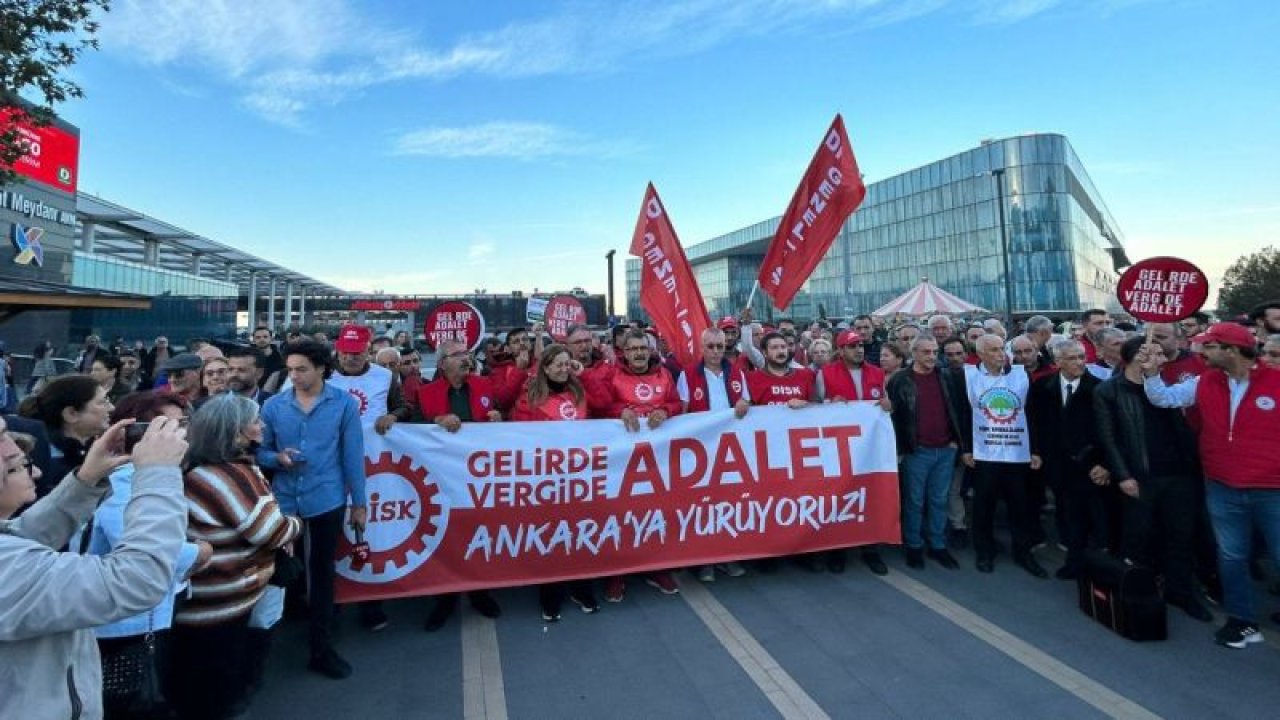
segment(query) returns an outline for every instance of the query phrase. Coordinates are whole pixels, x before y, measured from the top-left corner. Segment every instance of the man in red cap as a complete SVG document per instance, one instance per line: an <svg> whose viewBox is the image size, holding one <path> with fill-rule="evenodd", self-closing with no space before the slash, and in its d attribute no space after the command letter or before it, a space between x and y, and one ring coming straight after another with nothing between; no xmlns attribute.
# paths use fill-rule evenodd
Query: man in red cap
<svg viewBox="0 0 1280 720"><path fill-rule="evenodd" d="M1224 596L1223 608L1229 618L1214 636L1217 643L1234 649L1262 641L1255 610L1248 565L1254 529L1261 529L1272 557L1280 557L1280 454L1275 451L1280 425L1280 371L1257 362L1256 338L1251 331L1234 323L1217 323L1190 341L1201 346L1209 369L1199 376L1174 385L1166 385L1158 375L1163 353L1158 343L1144 345L1138 359L1142 367L1146 395L1154 405L1165 407L1196 407L1191 417L1199 432L1200 458L1206 478L1206 500L1218 545L1218 561ZM1280 621L1280 613L1271 618Z"/></svg>
<svg viewBox="0 0 1280 720"><path fill-rule="evenodd" d="M865 362L864 338L857 331L845 330L836 337L836 344L839 352L837 359L823 366L817 377L818 394L828 402L873 401L880 403L882 408L890 409L884 389L885 374L880 368ZM889 571L874 544L862 547L861 555L864 562L872 572L878 575L885 575ZM825 553L828 571L842 573L845 568L845 555L843 549L835 549Z"/></svg>
<svg viewBox="0 0 1280 720"><path fill-rule="evenodd" d="M370 362L369 349L373 333L368 327L350 324L342 327L335 342L337 357L336 370L326 382L354 397L359 405L360 422L366 433L371 429L383 435L398 421L410 419L410 409L404 398L398 377L390 370ZM364 625L372 631L379 631L388 626L388 620L379 602L361 603L361 618Z"/></svg>
<svg viewBox="0 0 1280 720"><path fill-rule="evenodd" d="M623 346L624 364L609 365L599 374L588 377L585 382L589 404L595 417L621 419L625 428L632 433L639 430L642 421L651 429L656 429L669 417L680 414L681 403L671 375L652 353L648 335L643 330L633 329L625 333ZM665 594L677 594L680 588L669 570L650 573L645 581ZM625 594L625 577L617 576L610 579L606 587L605 599L610 602L621 602Z"/></svg>

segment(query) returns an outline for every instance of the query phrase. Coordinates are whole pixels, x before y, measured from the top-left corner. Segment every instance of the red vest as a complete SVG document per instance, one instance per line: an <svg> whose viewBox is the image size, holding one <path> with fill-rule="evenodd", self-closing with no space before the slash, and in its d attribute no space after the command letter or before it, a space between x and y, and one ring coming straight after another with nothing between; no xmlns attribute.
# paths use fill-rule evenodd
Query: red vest
<svg viewBox="0 0 1280 720"><path fill-rule="evenodd" d="M438 417L450 414L448 395L449 383L441 376L436 380L419 387L417 396L421 414L429 422L433 422ZM487 422L489 412L498 408L492 381L487 377L468 374L466 381L469 387L469 398L473 422Z"/></svg>
<svg viewBox="0 0 1280 720"><path fill-rule="evenodd" d="M1161 367L1160 376L1167 384L1176 384L1201 375L1208 369L1207 364L1199 354L1185 351L1175 359L1166 363Z"/></svg>
<svg viewBox="0 0 1280 720"><path fill-rule="evenodd" d="M1251 369L1248 389L1238 408L1233 423L1230 417L1230 395L1227 376L1221 369L1210 369L1199 377L1193 425L1198 425L1201 458L1206 476L1232 487L1243 489L1280 489L1280 454L1277 450L1277 441L1280 437L1280 370L1259 365Z"/></svg>
<svg viewBox="0 0 1280 720"><path fill-rule="evenodd" d="M708 386L703 362L699 362L682 369L688 387L689 399L686 412L702 412L710 410ZM734 406L741 399L743 390L746 386L746 379L744 373L736 369L730 364L722 379L726 388L730 406Z"/></svg>
<svg viewBox="0 0 1280 720"><path fill-rule="evenodd" d="M764 370L754 370L746 374L751 403L755 405L782 405L793 399L812 401L814 397L815 376L812 371L806 368L790 369L786 375L778 376L771 374Z"/></svg>
<svg viewBox="0 0 1280 720"><path fill-rule="evenodd" d="M530 408L527 393L522 393L512 413L512 419L519 421L544 421L585 420L589 418L588 409L585 397L581 402L575 402L572 392L567 391L560 393L550 394L540 405Z"/></svg>
<svg viewBox="0 0 1280 720"><path fill-rule="evenodd" d="M613 372L601 378L603 387L608 390L609 398L601 400L601 407L607 407L606 417L619 418L623 410L630 408L638 415L645 416L659 409L666 411L669 416L679 413L680 403L673 379L665 367L659 365L642 375L633 374L620 367L613 368Z"/></svg>
<svg viewBox="0 0 1280 720"><path fill-rule="evenodd" d="M827 400L837 397L847 400L880 400L884 395L884 372L879 368L864 362L862 367L861 394L855 384L849 370L842 361L835 360L822 367L824 390Z"/></svg>

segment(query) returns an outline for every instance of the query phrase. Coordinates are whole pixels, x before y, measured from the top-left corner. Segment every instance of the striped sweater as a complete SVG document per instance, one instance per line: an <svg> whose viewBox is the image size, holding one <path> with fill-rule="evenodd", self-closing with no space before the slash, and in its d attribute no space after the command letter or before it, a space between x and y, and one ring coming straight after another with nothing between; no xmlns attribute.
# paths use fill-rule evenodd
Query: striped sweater
<svg viewBox="0 0 1280 720"><path fill-rule="evenodd" d="M222 464L196 467L186 474L184 483L189 512L188 535L191 540L208 542L214 548L210 563L191 578L191 596L176 615L174 622L185 625L212 625L248 615L262 594L274 571L274 551L295 539L301 530L301 520L281 513L266 481L256 464L250 458Z"/></svg>

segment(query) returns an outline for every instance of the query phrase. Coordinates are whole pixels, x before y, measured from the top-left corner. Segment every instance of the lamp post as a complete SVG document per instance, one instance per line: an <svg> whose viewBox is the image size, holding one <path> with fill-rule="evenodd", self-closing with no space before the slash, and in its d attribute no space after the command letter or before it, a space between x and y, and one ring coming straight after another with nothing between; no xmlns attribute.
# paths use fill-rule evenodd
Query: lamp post
<svg viewBox="0 0 1280 720"><path fill-rule="evenodd" d="M611 322L615 314L614 291L614 257L617 250L609 250L605 256L607 263L607 300L609 321Z"/></svg>
<svg viewBox="0 0 1280 720"><path fill-rule="evenodd" d="M1006 168L997 168L990 171L996 180L1001 246L1001 252L1004 278L1005 312L1007 326L1011 332L1014 324L1013 317L1013 281L1011 271L1011 264L1004 206L1004 185L1003 178Z"/></svg>

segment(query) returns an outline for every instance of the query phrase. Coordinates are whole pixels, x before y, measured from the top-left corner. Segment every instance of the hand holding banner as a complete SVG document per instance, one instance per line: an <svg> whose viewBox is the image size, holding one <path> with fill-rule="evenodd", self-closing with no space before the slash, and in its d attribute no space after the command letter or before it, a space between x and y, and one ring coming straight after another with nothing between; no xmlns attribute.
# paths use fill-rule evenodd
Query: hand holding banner
<svg viewBox="0 0 1280 720"><path fill-rule="evenodd" d="M786 308L830 247L844 222L863 201L866 191L841 115L837 115L811 162L779 224L778 229L760 269L758 280L761 289L771 298L778 309Z"/></svg>
<svg viewBox="0 0 1280 720"><path fill-rule="evenodd" d="M711 326L703 299L683 249L654 186L649 183L630 247L630 254L641 258L641 305L651 318L660 335L665 338L682 365L689 365L700 360L702 332Z"/></svg>

